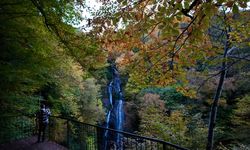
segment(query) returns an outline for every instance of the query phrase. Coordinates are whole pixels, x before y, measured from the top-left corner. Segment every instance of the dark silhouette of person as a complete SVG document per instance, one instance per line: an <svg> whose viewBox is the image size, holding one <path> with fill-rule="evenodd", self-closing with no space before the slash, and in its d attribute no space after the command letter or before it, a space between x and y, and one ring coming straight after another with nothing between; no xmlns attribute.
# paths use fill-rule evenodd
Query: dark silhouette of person
<svg viewBox="0 0 250 150"><path fill-rule="evenodd" d="M41 104L41 106L40 110L37 114L38 120L39 130L38 134L38 138L37 142L41 142L40 141L42 135L42 143L45 139L45 132L47 127L49 123L49 117L51 114L50 109L43 104Z"/></svg>

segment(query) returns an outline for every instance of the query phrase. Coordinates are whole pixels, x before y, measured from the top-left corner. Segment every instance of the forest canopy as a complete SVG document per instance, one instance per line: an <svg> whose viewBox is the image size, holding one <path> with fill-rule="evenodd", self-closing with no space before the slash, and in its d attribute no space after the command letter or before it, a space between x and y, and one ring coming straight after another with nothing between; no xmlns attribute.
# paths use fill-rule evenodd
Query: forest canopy
<svg viewBox="0 0 250 150"><path fill-rule="evenodd" d="M108 97L107 87L113 76L110 67L116 66L121 75L122 85L124 92L125 102L124 106L126 118L124 130L155 138L159 138L192 149L248 149L250 145L249 130L250 82L250 39L250 21L249 0L116 0L102 0L97 2L102 4L98 10L91 10L84 0L1 0L0 5L0 94L0 108L2 116L19 114L26 115L34 115L39 108L40 104L44 102L52 109L53 115L59 115L73 118L83 122L94 124L104 122L105 114L110 106L106 106L105 101ZM81 27L82 22L88 23ZM91 18L82 17L91 15Z"/></svg>

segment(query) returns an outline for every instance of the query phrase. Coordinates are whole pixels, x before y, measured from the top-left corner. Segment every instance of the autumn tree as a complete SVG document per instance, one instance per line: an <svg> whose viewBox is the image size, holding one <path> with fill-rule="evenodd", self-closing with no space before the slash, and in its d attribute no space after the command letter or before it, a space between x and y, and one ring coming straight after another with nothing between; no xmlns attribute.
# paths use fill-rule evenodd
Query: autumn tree
<svg viewBox="0 0 250 150"><path fill-rule="evenodd" d="M155 1L149 0L133 1L122 0L114 3L107 1L102 2L108 6L101 9L102 17L96 17L93 22L94 29L92 33L99 36L104 48L111 52L116 51L122 52L121 56L119 61L121 65L128 65L130 77L129 81L131 85L140 89L150 86L164 86L182 82L183 86L180 90L184 93L190 94L188 86L187 74L193 70L199 61L207 62L222 63L217 72L214 76L220 75L220 79L218 85L214 98L211 113L207 149L212 149L213 143L213 132L215 124L217 106L223 86L224 81L228 68L241 60L248 58L250 55L236 56L234 52L245 46L249 46L248 37L249 22L244 18L249 16L248 11L243 11L247 6L247 0L239 1L224 0L214 1L187 0L173 1ZM222 42L214 42L215 35L209 35L208 28L217 28L217 33L222 33L216 37ZM215 24L214 20L221 20Z"/></svg>

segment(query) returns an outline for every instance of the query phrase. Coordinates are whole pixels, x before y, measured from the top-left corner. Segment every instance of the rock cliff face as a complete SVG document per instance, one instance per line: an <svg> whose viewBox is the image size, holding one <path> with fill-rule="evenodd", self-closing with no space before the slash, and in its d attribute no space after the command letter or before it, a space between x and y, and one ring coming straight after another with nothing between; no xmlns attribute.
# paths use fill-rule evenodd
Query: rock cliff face
<svg viewBox="0 0 250 150"><path fill-rule="evenodd" d="M124 125L124 131L131 132L138 131L139 125L139 118L137 109L136 105L131 102L125 102L124 100L124 113L126 117L125 116Z"/></svg>

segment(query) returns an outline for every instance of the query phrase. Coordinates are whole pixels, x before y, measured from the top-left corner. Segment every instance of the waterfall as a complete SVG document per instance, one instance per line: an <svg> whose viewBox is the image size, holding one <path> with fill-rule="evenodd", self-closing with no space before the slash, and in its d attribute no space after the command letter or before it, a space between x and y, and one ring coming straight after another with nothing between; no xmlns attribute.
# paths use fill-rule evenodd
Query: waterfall
<svg viewBox="0 0 250 150"><path fill-rule="evenodd" d="M118 113L116 128L118 130L122 130L123 122L123 103L122 99L120 99L117 107L117 115ZM122 135L118 133L117 136L116 143L118 147L118 149L122 149L122 145L121 141Z"/></svg>
<svg viewBox="0 0 250 150"><path fill-rule="evenodd" d="M106 122L107 124L106 123L106 128L109 128L109 123L111 112L112 111L108 111ZM105 133L105 138L107 138L108 130L106 130Z"/></svg>
<svg viewBox="0 0 250 150"><path fill-rule="evenodd" d="M113 103L112 90L112 84L113 82L111 81L108 87L109 99L110 106L108 110L108 112L106 118L106 126L104 127L109 128L110 119L111 113L113 107ZM104 149L106 150L107 146L108 134L108 130L106 130L104 136L104 142L105 140L104 145Z"/></svg>
<svg viewBox="0 0 250 150"><path fill-rule="evenodd" d="M113 77L112 81L109 83L108 87L108 91L110 107L109 108L106 117L106 126L104 127L108 128L112 126L115 129L121 131L123 130L124 117L123 104L123 93L122 95L121 85L120 76L116 68L114 67L112 67ZM122 150L123 148L122 139L122 135L118 133L117 134L112 136L113 137L108 137L110 136L108 131L105 131L104 138L105 142L104 144L104 148L105 150L109 149L109 145L107 144L108 140L111 140L115 142L115 146L117 150ZM113 95L114 94L117 96L113 97Z"/></svg>
<svg viewBox="0 0 250 150"><path fill-rule="evenodd" d="M114 82L111 81L108 87L109 99L110 104L111 108L111 109L108 110L111 110L112 109L113 105L113 101L112 92L112 83Z"/></svg>

